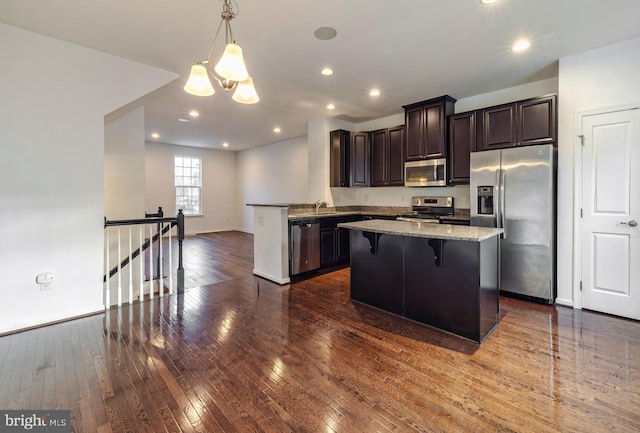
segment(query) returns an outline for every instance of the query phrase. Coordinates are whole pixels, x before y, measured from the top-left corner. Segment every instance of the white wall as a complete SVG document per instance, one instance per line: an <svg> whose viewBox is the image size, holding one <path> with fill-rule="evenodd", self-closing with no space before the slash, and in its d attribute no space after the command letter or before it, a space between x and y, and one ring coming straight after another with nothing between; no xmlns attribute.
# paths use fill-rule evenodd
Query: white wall
<svg viewBox="0 0 640 433"><path fill-rule="evenodd" d="M242 151L237 153L238 205L238 229L253 233L253 208L245 205L249 203L282 203L309 202L308 193L308 187L309 175L307 138L304 137Z"/></svg>
<svg viewBox="0 0 640 433"><path fill-rule="evenodd" d="M105 125L104 166L104 215L110 220L143 218L145 211L145 129L144 108L140 107L116 120Z"/></svg>
<svg viewBox="0 0 640 433"><path fill-rule="evenodd" d="M0 333L98 311L103 308L102 287L104 193L103 175L104 153L104 115L177 78L174 74L9 26L0 23L0 101L0 145L3 151L0 160L0 272L4 281L0 288ZM41 292L35 281L36 274L52 271L54 278L51 290Z"/></svg>
<svg viewBox="0 0 640 433"><path fill-rule="evenodd" d="M574 249L574 238L573 234L575 217L573 210L574 202L574 194L579 186L574 183L577 139L576 117L579 112L588 110L612 107L640 102L640 38L630 40L572 56L560 59L559 80L559 95L558 202L558 302L568 305L580 304L579 300L574 300L573 293L577 282L573 277L573 271L579 258Z"/></svg>
<svg viewBox="0 0 640 433"><path fill-rule="evenodd" d="M165 216L172 216L177 214L175 203L174 168L174 156L200 157L202 161L202 216L186 216L185 221L185 234L193 234L229 230L235 229L237 224L237 199L236 156L235 152L208 149L151 142L147 142L145 148L145 210L150 213L155 212L160 205L163 209Z"/></svg>

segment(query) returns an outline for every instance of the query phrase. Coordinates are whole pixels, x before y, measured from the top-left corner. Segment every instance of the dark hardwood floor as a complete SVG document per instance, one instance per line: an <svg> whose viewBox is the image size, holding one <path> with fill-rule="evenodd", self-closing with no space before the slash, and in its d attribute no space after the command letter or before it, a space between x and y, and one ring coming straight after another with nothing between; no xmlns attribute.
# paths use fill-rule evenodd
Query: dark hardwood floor
<svg viewBox="0 0 640 433"><path fill-rule="evenodd" d="M185 293L133 304L98 315L0 337L0 409L71 409L73 432L563 432L640 432L640 323L598 314L501 298L501 322L482 346L349 301L349 269L282 287L251 275L251 235L232 232L197 237L203 255L231 259L212 284L204 284L208 268L220 266L203 260L196 266L185 257L185 270L198 283Z"/></svg>

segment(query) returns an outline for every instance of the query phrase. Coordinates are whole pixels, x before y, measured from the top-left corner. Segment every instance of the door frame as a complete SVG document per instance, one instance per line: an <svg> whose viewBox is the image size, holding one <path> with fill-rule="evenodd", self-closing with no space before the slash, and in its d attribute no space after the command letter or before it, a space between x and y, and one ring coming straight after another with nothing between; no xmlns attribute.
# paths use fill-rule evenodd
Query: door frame
<svg viewBox="0 0 640 433"><path fill-rule="evenodd" d="M582 170L583 162L582 142L580 137L583 127L583 119L588 116L640 109L640 101L638 102L625 104L580 111L576 111L575 121L576 129L574 132L575 141L574 148L574 207L573 211L574 217L573 231L574 245L573 253L574 257L573 282L573 309L582 309L582 292L580 286L583 274L582 251L583 246L582 239L583 222L580 213L582 208L583 188L583 174Z"/></svg>

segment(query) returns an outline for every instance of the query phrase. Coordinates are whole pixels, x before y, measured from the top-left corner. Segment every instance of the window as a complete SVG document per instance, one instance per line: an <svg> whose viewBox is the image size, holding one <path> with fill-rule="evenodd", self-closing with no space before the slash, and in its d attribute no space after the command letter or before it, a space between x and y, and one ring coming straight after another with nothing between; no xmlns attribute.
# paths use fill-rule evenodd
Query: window
<svg viewBox="0 0 640 433"><path fill-rule="evenodd" d="M201 215L201 158L193 157L176 156L174 160L174 165L176 197L176 209L182 209L185 215Z"/></svg>

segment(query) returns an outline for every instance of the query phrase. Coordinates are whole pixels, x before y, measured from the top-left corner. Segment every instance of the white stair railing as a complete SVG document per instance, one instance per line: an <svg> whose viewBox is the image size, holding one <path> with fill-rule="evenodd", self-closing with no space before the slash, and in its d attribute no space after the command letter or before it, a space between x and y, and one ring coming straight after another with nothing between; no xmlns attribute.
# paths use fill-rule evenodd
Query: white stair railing
<svg viewBox="0 0 640 433"><path fill-rule="evenodd" d="M184 270L182 266L182 242L184 238L184 216L181 209L176 217L165 218L160 207L157 214L146 214L144 219L131 220L105 221L105 274L103 278L105 308L116 306L120 307L123 303L132 303L137 300L154 297L156 293L160 296L174 294L174 269L177 269L177 293L184 292ZM178 245L178 253L177 264L173 256L173 230L176 230L176 237ZM134 235L138 238L137 246L134 250ZM168 276L163 275L168 269ZM122 226L129 230L121 230ZM113 262L118 263L111 268ZM168 249L167 255L164 248Z"/></svg>

